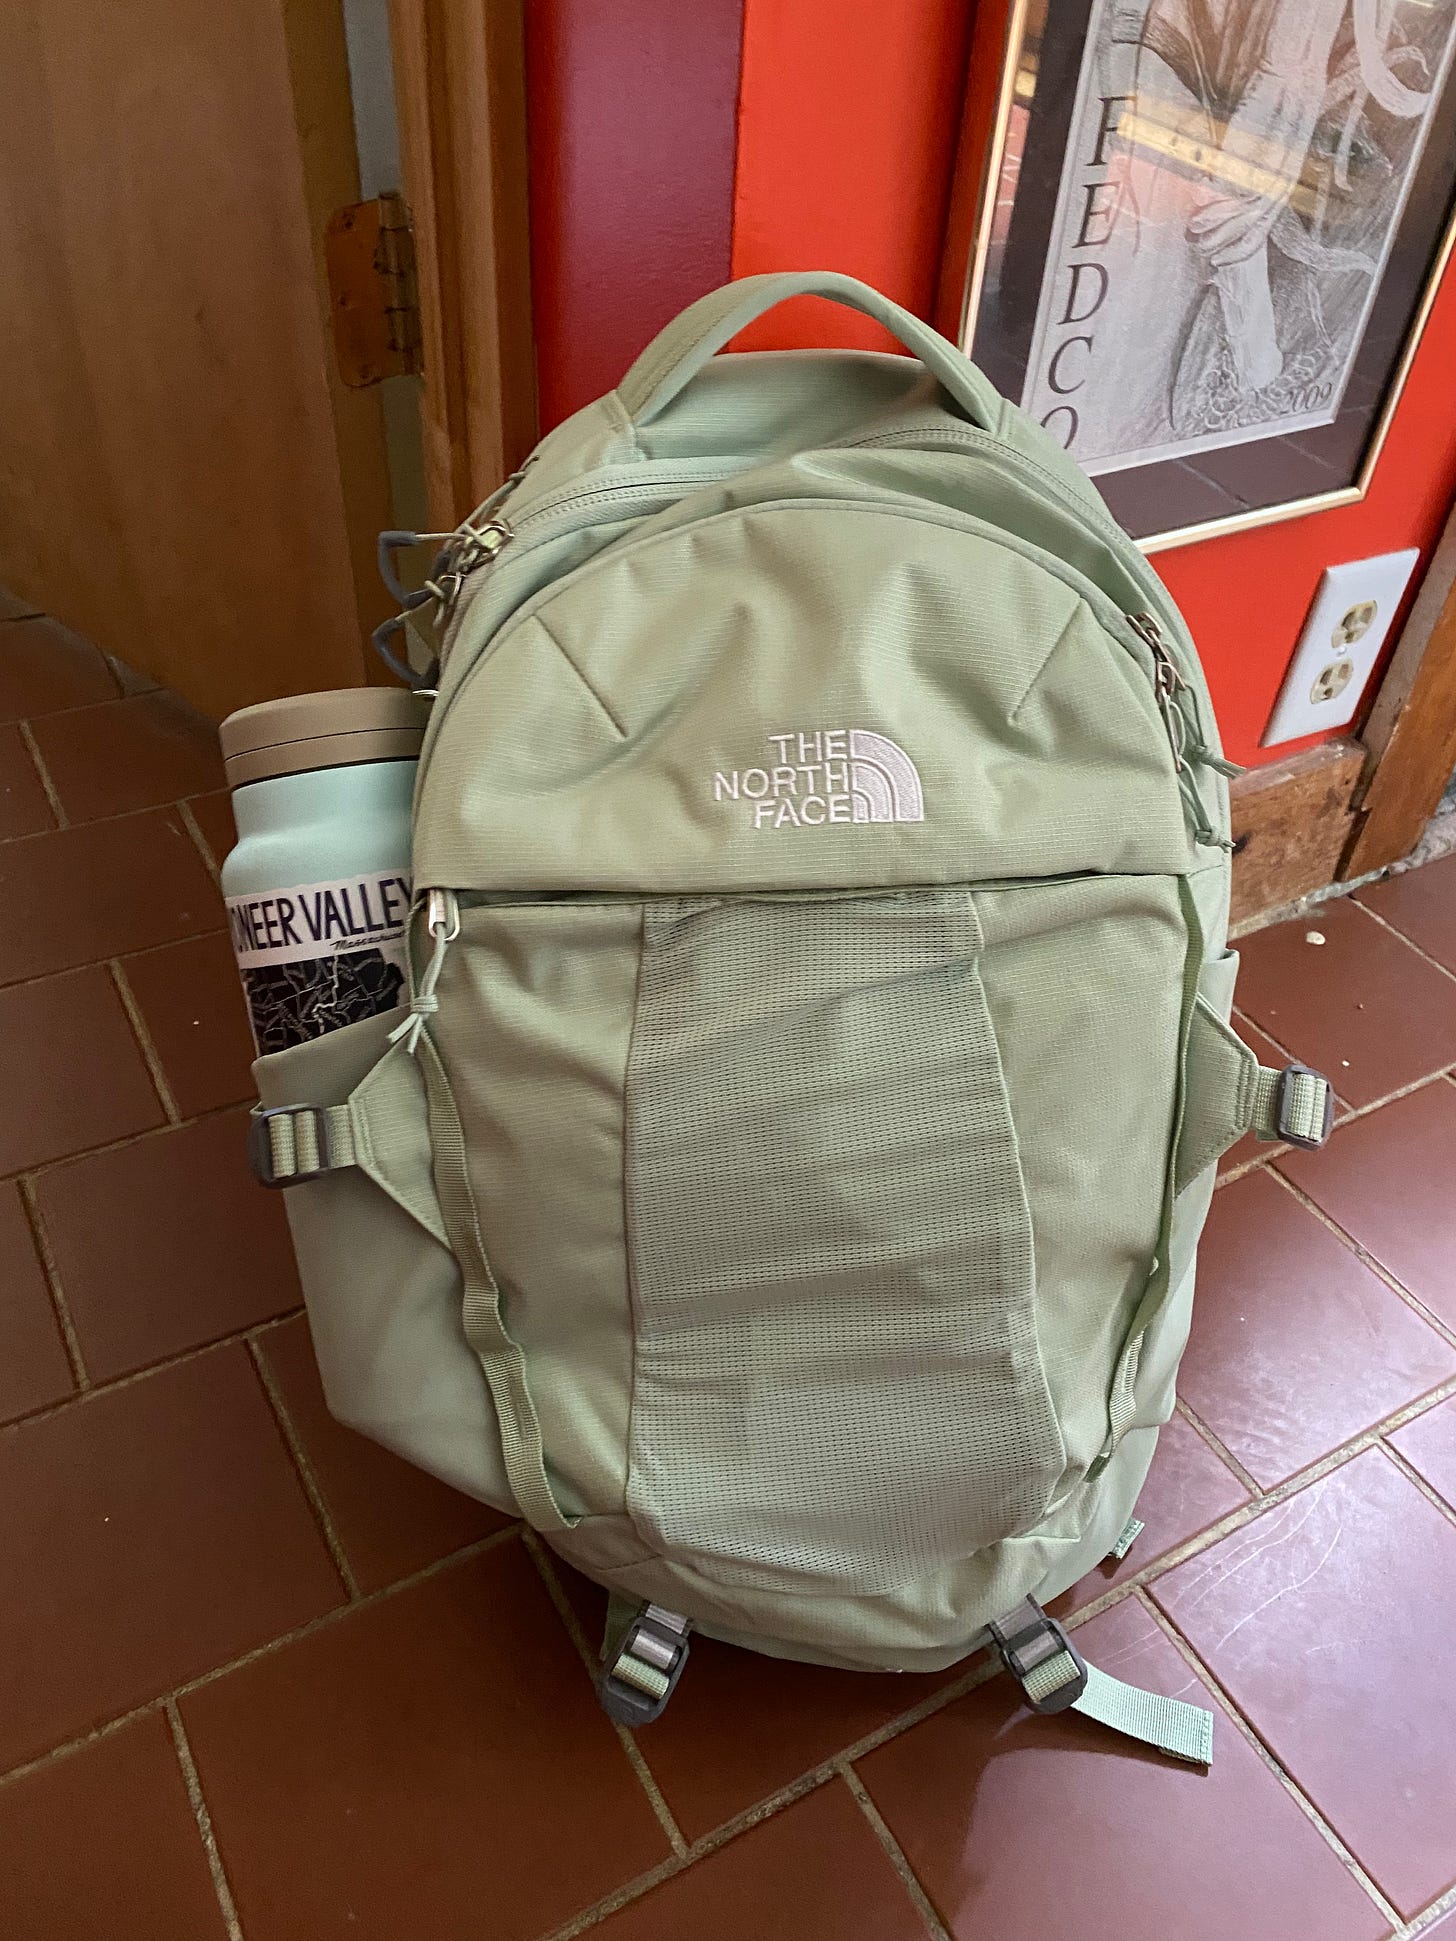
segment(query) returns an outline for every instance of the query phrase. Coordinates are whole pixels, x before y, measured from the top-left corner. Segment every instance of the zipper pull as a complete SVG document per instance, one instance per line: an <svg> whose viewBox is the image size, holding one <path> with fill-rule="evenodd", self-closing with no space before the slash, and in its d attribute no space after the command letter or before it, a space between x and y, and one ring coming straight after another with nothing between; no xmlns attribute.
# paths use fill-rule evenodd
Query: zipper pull
<svg viewBox="0 0 1456 1941"><path fill-rule="evenodd" d="M1232 843L1217 836L1191 770L1191 761L1229 775L1240 772L1236 767L1213 755L1204 745L1193 692L1169 652L1156 618L1147 612L1129 615L1129 624L1148 647L1153 659L1153 690L1171 748L1178 785L1195 841L1201 845L1231 849Z"/></svg>
<svg viewBox="0 0 1456 1941"><path fill-rule="evenodd" d="M426 928L435 941L429 962L411 997L410 1014L389 1035L389 1043L403 1042L409 1055L415 1055L428 1018L438 1012L436 988L448 947L459 934L460 916L457 896L453 890L432 888L425 892Z"/></svg>
<svg viewBox="0 0 1456 1941"><path fill-rule="evenodd" d="M1153 660L1153 689L1173 754L1175 770L1181 777L1186 768L1189 749L1189 720L1180 697L1188 684L1170 655L1155 617L1146 612L1129 615L1129 624L1148 647Z"/></svg>
<svg viewBox="0 0 1456 1941"><path fill-rule="evenodd" d="M466 579L481 566L490 564L514 536L514 529L502 511L536 458L534 452L452 532L394 536L411 539L414 544L433 542L440 546L421 591L435 600L434 625L443 629L452 618Z"/></svg>

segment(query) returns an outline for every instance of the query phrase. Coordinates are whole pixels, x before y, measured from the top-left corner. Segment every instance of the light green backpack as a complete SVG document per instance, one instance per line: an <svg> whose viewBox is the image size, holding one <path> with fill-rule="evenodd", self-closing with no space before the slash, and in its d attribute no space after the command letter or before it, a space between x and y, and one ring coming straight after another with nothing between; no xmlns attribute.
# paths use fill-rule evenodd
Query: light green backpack
<svg viewBox="0 0 1456 1941"><path fill-rule="evenodd" d="M748 278L694 304L643 353L620 387L551 433L516 477L451 536L431 582L447 626L415 803L413 1004L259 1061L266 1174L284 1185L321 1368L334 1413L464 1491L528 1520L559 1554L613 1593L601 1695L630 1724L656 1717L684 1666L690 1628L768 1653L854 1668L936 1669L993 1643L1040 1711L1071 1705L1191 1760L1210 1757L1210 1717L1091 1671L1042 1606L1125 1543L1189 1329L1194 1255L1218 1156L1244 1132L1320 1144L1332 1098L1317 1074L1263 1070L1227 1024L1238 959L1224 948L1230 870L1225 765L1197 655L1164 589L1073 463L941 337L860 283L832 274ZM912 353L712 354L779 299L811 290L880 319Z"/></svg>

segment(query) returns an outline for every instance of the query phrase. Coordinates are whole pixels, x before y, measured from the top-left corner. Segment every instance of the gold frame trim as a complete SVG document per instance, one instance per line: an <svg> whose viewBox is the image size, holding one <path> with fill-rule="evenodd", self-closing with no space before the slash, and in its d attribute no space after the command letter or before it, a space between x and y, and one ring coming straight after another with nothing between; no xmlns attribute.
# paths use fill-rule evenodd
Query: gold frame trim
<svg viewBox="0 0 1456 1941"><path fill-rule="evenodd" d="M1147 555L1360 502L1367 494L1446 270L1456 252L1456 206L1454 202L1398 362L1354 484L1322 493L1151 534L1134 542ZM958 342L967 356L973 355L975 329L1018 70L1024 45L1030 0L1010 0L996 105L977 192L970 254L963 283Z"/></svg>

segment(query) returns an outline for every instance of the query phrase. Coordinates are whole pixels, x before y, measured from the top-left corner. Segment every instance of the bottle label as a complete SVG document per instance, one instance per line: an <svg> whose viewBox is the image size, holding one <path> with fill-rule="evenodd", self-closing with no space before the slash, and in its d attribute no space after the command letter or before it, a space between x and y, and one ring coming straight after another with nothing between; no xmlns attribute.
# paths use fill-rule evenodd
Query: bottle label
<svg viewBox="0 0 1456 1941"><path fill-rule="evenodd" d="M406 935L412 888L407 870L402 868L227 899L229 927L249 1007L254 1039L259 1055L276 1052L393 1008L402 1001L409 977Z"/></svg>

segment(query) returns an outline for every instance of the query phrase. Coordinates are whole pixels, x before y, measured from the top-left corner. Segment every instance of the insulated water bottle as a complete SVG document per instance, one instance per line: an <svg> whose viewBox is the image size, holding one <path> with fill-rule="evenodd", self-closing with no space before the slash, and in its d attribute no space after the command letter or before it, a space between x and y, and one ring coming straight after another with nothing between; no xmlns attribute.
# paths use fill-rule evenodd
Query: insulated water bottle
<svg viewBox="0 0 1456 1941"><path fill-rule="evenodd" d="M410 810L415 773L428 704L404 689L366 688L300 695L243 709L222 723L221 740L239 836L221 871L228 919L259 1055L278 1052L400 1004L407 985L406 930L411 899Z"/></svg>

